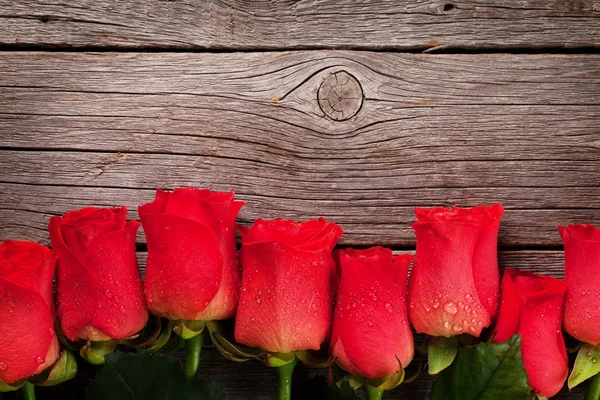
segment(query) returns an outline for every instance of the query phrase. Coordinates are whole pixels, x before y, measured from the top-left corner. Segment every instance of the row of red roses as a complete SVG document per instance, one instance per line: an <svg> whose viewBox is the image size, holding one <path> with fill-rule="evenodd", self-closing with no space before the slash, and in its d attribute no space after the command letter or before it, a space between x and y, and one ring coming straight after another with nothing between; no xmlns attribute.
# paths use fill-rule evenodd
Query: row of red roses
<svg viewBox="0 0 600 400"><path fill-rule="evenodd" d="M52 286L55 264L58 257L57 293L60 328L69 341L86 340L90 349L98 342L112 343L135 336L146 325L149 313L172 320L176 332L197 345L205 322L235 317L235 342L267 351L273 366L293 365L305 350L318 350L329 336L330 355L344 369L367 380L369 390L389 389L402 381L397 377L413 358L414 346L409 320L417 332L437 337L451 337L464 334L476 337L497 318L492 341L501 343L515 334L522 335L522 357L532 388L541 395L552 396L560 390L569 372L561 327L565 294L564 327L573 337L595 346L600 340L600 278L592 270L600 265L600 230L589 225L573 225L559 229L565 243L566 283L554 278L508 268L502 281L502 301L499 307L499 276L497 260L497 236L503 209L499 204L468 209L452 208L415 209L417 220L413 225L417 238L416 256L407 289L407 277L413 255L393 256L391 250L379 247L363 250L345 249L331 253L343 233L339 226L322 218L301 223L285 220L258 220L249 228L237 225L243 244L238 258L234 222L243 203L235 200L233 194L187 188L166 192L158 189L155 201L138 207L148 246L148 255L145 284L141 281L136 258L135 240L139 222L126 220L126 207L106 209L86 208L50 219L49 230L55 257L49 249L30 242L5 241L0 246L0 383L12 385L53 365L59 356L60 346L54 328L55 313ZM231 357L242 357L251 351L225 348Z"/></svg>

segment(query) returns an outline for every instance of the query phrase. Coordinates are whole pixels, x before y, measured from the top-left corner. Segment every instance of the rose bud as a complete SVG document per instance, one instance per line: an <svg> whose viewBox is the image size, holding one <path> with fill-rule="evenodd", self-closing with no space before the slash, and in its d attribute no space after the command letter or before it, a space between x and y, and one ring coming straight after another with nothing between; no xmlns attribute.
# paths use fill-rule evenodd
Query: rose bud
<svg viewBox="0 0 600 400"><path fill-rule="evenodd" d="M503 209L498 203L490 206L479 206L471 209L453 208L414 209L418 221L412 225L417 237L416 256L408 287L409 313L411 322L418 333L424 333L434 336L448 337L465 333L479 338L482 329L489 326L497 311L499 284L499 276L497 256L497 237Z"/></svg>
<svg viewBox="0 0 600 400"><path fill-rule="evenodd" d="M243 272L242 286L235 326L235 338L238 343L272 352L285 353L301 350L318 350L329 334L333 298L337 279L335 265L330 253L342 235L342 228L321 218L301 223L284 219L267 220L257 219L250 228L239 226L242 237L241 260Z"/></svg>
<svg viewBox="0 0 600 400"><path fill-rule="evenodd" d="M50 236L54 252L58 257L58 311L61 327L66 337L73 342L79 339L95 342L129 338L139 332L147 322L148 315L143 296L143 287L136 257L136 232L139 226L138 221L126 221L127 207L107 208L89 208L66 212L63 218L56 216L51 218L49 225Z"/></svg>
<svg viewBox="0 0 600 400"><path fill-rule="evenodd" d="M238 259L235 232L235 222L238 212L245 203L234 200L234 192L214 192L192 188L179 188L169 192L158 189L154 201L139 207L139 215L147 238L148 252L145 288L148 305L154 315L176 321L174 331L186 340L186 372L188 379L194 379L197 374L203 340L203 330L208 321L228 319L234 317L238 301L241 273Z"/></svg>
<svg viewBox="0 0 600 400"><path fill-rule="evenodd" d="M413 255L401 255L393 257L391 250L381 247L374 247L366 250L345 249L334 253L340 276L340 280L335 307L330 344L330 352L339 365L350 373L370 379L379 379L395 374L411 362L414 351L413 336L409 325L406 304L407 275Z"/></svg>
<svg viewBox="0 0 600 400"><path fill-rule="evenodd" d="M55 312L52 281L56 264L56 260L49 249L38 244L30 242L8 240L0 243L0 384L12 384L43 371L57 360L60 350L59 342L54 331Z"/></svg>
<svg viewBox="0 0 600 400"><path fill-rule="evenodd" d="M342 229L334 223L319 218L301 223L283 219L267 220L257 219L251 227L237 226L243 239L240 255L243 273L241 291L234 331L236 341L244 345L258 348L275 354L267 354L264 361L268 365L277 367L279 379L278 399L287 399L291 397L291 377L300 353L306 350L318 350L329 334L333 300L337 283L336 268L330 253L342 235Z"/></svg>
<svg viewBox="0 0 600 400"><path fill-rule="evenodd" d="M148 254L145 289L149 308L153 314L173 320L220 320L234 317L237 305L241 273L237 257L235 230L235 220L240 209L245 203L234 200L234 193L213 192L194 188L180 188L170 192L157 190L155 201L139 207L139 214L147 240Z"/></svg>
<svg viewBox="0 0 600 400"><path fill-rule="evenodd" d="M559 227L559 231L563 239L565 258L565 278L567 289L565 300L564 327L569 334L581 341L594 345L600 344L600 229L590 225L570 225L566 227Z"/></svg>
<svg viewBox="0 0 600 400"><path fill-rule="evenodd" d="M547 276L534 274L530 272L506 269L502 282L502 292L501 303L493 339L494 343L504 342L517 333L522 337L521 353L523 364L527 372L530 386L540 395L548 397L553 396L560 391L567 377L568 371L568 363L566 350L561 328L562 311L566 285L563 281Z"/></svg>

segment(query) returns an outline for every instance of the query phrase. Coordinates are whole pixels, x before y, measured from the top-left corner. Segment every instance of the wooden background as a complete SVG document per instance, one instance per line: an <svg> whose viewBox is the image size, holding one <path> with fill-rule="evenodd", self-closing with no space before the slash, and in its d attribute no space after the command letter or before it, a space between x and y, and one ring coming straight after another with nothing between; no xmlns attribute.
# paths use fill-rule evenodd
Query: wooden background
<svg viewBox="0 0 600 400"><path fill-rule="evenodd" d="M49 217L82 206L128 205L131 218L137 218L136 206L152 200L156 187L198 186L218 190L235 189L238 197L247 202L239 217L247 225L256 217L305 219L323 216L339 223L346 232L339 246L385 245L399 251L414 251L415 241L411 228L414 206L454 205L469 206L499 202L506 207L499 238L501 267L523 268L563 277L562 243L555 227L570 223L600 223L600 1L556 0L373 1L333 0L267 1L139 0L124 2L102 0L52 1L0 0L0 239L24 239L50 244L46 228ZM256 363L236 364L222 360L215 351L206 348L203 375L215 374L232 399L274 399L275 372ZM426 399L432 380L424 376L385 395L389 399ZM582 399L581 390L558 395L562 399ZM145 246L141 233L138 248L143 266ZM46 390L38 398L53 398ZM72 393L54 398L77 398Z"/></svg>

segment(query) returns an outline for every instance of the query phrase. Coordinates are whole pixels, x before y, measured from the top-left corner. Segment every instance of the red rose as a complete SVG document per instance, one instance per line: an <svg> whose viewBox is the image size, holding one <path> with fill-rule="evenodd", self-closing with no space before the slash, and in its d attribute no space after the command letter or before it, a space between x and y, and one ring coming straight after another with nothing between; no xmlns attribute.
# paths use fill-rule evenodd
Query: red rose
<svg viewBox="0 0 600 400"><path fill-rule="evenodd" d="M235 327L235 340L242 344L273 352L286 353L299 350L319 349L329 332L333 298L337 279L335 266L330 253L342 234L341 227L322 218L299 224L294 221L279 219L268 221L257 219L251 228L239 226L242 237L241 262L243 271L242 286Z"/></svg>
<svg viewBox="0 0 600 400"><path fill-rule="evenodd" d="M590 225L570 225L566 227L559 227L559 231L563 239L565 256L565 278L567 289L565 301L564 328L572 336L584 342L594 345L600 344L600 229Z"/></svg>
<svg viewBox="0 0 600 400"><path fill-rule="evenodd" d="M56 261L49 249L38 244L30 242L8 240L0 244L0 381L9 384L41 372L57 360L60 350L58 339L53 329L55 316L52 282Z"/></svg>
<svg viewBox="0 0 600 400"><path fill-rule="evenodd" d="M404 368L412 361L414 349L413 338L408 321L406 306L406 289L408 272L413 255L392 256L391 250L381 247L374 247L366 250L357 250L349 249L335 252L334 257L337 261L340 274L340 281L334 313L330 346L331 353L339 365L351 373L372 379L382 378L397 373L401 367L399 361Z"/></svg>
<svg viewBox="0 0 600 400"><path fill-rule="evenodd" d="M50 236L54 251L58 257L58 313L62 329L66 337L72 341L79 339L98 341L114 339L124 339L135 334L141 330L147 321L148 316L143 297L143 289L136 257L135 240L139 222L126 220L127 209L125 207L102 209L90 207L66 213L63 218L56 216L51 218L49 225Z"/></svg>
<svg viewBox="0 0 600 400"><path fill-rule="evenodd" d="M502 298L493 342L497 343L506 341L515 334L520 334L522 338L522 345L521 350L523 363L528 374L529 383L535 391L547 397L553 396L560 391L567 377L568 371L568 364L567 355L561 328L562 311L566 285L563 281L547 276L534 274L530 272L506 269L502 282Z"/></svg>
<svg viewBox="0 0 600 400"><path fill-rule="evenodd" d="M139 214L148 243L148 256L145 285L147 300L151 311L156 315L166 317L173 320L220 320L233 317L237 306L241 273L238 261L234 226L237 215L244 202L234 201L234 193L214 192L192 188L181 188L169 193L158 189L154 202L139 206Z"/></svg>
<svg viewBox="0 0 600 400"><path fill-rule="evenodd" d="M497 236L503 209L498 203L490 206L479 206L471 209L453 208L414 209L418 221L412 225L417 237L416 256L408 287L409 312L411 321L417 332L435 336L448 337L464 333L479 337L482 329L490 325L492 319L496 313L498 301L499 279L497 256Z"/></svg>

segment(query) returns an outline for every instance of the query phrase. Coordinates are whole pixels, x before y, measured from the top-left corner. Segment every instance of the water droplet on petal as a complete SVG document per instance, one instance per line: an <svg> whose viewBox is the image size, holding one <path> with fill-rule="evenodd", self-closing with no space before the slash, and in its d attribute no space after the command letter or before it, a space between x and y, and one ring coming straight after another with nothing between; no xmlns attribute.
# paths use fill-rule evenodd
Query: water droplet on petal
<svg viewBox="0 0 600 400"><path fill-rule="evenodd" d="M0 362L0 370L5 371L7 368L7 364L4 362Z"/></svg>
<svg viewBox="0 0 600 400"><path fill-rule="evenodd" d="M111 291L108 289L106 289L105 294L105 296L109 299L111 299L113 295Z"/></svg>
<svg viewBox="0 0 600 400"><path fill-rule="evenodd" d="M440 303L438 299L434 299L433 303L432 305L434 309L438 309L440 305Z"/></svg>
<svg viewBox="0 0 600 400"><path fill-rule="evenodd" d="M49 328L48 331L49 336L51 336L51 337L55 335L55 332L53 328Z"/></svg>
<svg viewBox="0 0 600 400"><path fill-rule="evenodd" d="M457 307L454 303L450 302L444 306L444 308L446 312L452 315L456 314L458 312L458 308Z"/></svg>
<svg viewBox="0 0 600 400"><path fill-rule="evenodd" d="M260 303L261 302L261 298L260 295L256 295L258 296L255 296L255 299L257 303Z"/></svg>
<svg viewBox="0 0 600 400"><path fill-rule="evenodd" d="M391 304L390 303L386 303L385 306L388 311L391 312L393 311L393 308ZM434 308L436 308L435 305Z"/></svg>
<svg viewBox="0 0 600 400"><path fill-rule="evenodd" d="M453 328L454 331L459 332L463 330L463 328L460 324L456 324Z"/></svg>
<svg viewBox="0 0 600 400"><path fill-rule="evenodd" d="M43 364L45 362L45 358L43 357L38 356L37 358L36 356L35 362L38 364Z"/></svg>

